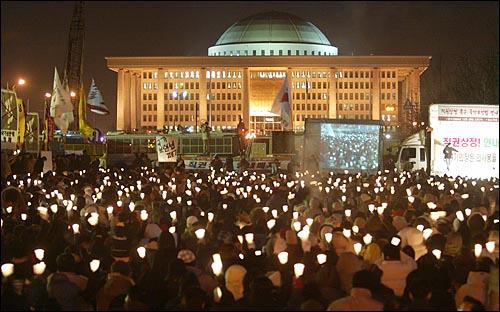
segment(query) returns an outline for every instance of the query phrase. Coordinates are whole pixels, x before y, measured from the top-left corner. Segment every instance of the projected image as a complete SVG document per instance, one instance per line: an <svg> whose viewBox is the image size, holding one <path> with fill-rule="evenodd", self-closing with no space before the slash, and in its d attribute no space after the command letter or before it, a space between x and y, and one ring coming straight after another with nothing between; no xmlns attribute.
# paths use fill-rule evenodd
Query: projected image
<svg viewBox="0 0 500 312"><path fill-rule="evenodd" d="M340 124L322 123L320 139L321 143L320 152L320 167L328 169L359 170L370 171L374 171L378 170L379 164L380 129L378 125Z"/></svg>

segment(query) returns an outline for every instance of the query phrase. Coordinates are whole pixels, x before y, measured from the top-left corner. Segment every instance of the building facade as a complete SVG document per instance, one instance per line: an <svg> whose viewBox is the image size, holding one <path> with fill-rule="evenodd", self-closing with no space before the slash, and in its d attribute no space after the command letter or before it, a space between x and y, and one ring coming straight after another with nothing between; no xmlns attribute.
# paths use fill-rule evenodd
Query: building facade
<svg viewBox="0 0 500 312"><path fill-rule="evenodd" d="M117 130L132 131L161 130L179 125L197 130L204 121L208 121L215 130L234 129L241 115L248 128L255 131L268 132L281 129L279 116L269 112L286 76L288 76L292 114L292 126L295 131L303 131L306 118L356 119L381 120L387 131L409 132L420 120L420 77L429 66L431 56L339 56L338 51L313 24L290 14L277 12L268 12L249 17L237 22L227 29L214 46L208 49L208 56L181 57L106 57L108 69L117 72Z"/></svg>

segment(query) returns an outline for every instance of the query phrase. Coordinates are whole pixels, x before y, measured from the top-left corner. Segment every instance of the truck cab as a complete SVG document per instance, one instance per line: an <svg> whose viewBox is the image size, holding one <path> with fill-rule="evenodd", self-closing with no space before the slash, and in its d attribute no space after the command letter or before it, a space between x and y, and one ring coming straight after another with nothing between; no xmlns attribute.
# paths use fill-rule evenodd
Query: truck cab
<svg viewBox="0 0 500 312"><path fill-rule="evenodd" d="M427 170L427 164L425 144L425 137L422 136L423 134L419 132L412 135L403 140L403 141L400 145L395 166L399 171L417 171L421 169Z"/></svg>

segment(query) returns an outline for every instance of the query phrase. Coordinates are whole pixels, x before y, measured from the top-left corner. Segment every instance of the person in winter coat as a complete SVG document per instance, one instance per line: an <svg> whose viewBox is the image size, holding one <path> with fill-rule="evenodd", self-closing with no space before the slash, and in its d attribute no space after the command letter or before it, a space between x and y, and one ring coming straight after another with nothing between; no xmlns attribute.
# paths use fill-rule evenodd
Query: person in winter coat
<svg viewBox="0 0 500 312"><path fill-rule="evenodd" d="M400 227L404 223L405 225L400 228L397 234L401 239L401 248L402 248L408 245L412 247L415 252L415 260L417 260L428 252L424 242L423 232L412 226L409 226L405 224L406 222L401 219L397 217L394 220Z"/></svg>
<svg viewBox="0 0 500 312"><path fill-rule="evenodd" d="M134 280L130 277L131 273L131 269L128 263L121 261L115 261L111 266L111 272L107 275L105 284L98 292L96 296L96 311L108 311L114 309L123 309L124 300L130 288L135 285Z"/></svg>
<svg viewBox="0 0 500 312"><path fill-rule="evenodd" d="M349 296L338 299L334 301L328 306L327 311L383 311L383 303L372 298L372 294L370 290L372 288L373 278L372 273L368 270L364 269L356 272L352 278L352 288Z"/></svg>
<svg viewBox="0 0 500 312"><path fill-rule="evenodd" d="M477 260L475 268L469 272L466 284L461 285L458 289L455 295L455 299L456 307L459 308L463 301L465 296L469 296L474 298L479 301L485 306L488 304L488 291L490 280L490 272L491 259L485 257Z"/></svg>
<svg viewBox="0 0 500 312"><path fill-rule="evenodd" d="M376 261L376 265L383 271L382 280L381 278L382 283L394 290L396 296L400 297L403 295L406 284L406 278L409 273L417 268L417 263L411 257L400 251L400 248L389 243L387 243L382 248L383 257Z"/></svg>

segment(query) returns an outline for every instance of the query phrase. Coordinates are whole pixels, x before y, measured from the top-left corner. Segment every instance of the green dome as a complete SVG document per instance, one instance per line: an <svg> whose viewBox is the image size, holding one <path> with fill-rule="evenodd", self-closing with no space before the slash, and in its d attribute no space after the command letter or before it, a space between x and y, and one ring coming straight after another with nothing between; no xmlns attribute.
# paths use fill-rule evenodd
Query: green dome
<svg viewBox="0 0 500 312"><path fill-rule="evenodd" d="M296 43L322 45L331 46L330 42L326 37L316 26L311 23L291 14L281 12L271 11L250 16L235 23L226 30L220 37L215 46L233 44L256 43Z"/></svg>

